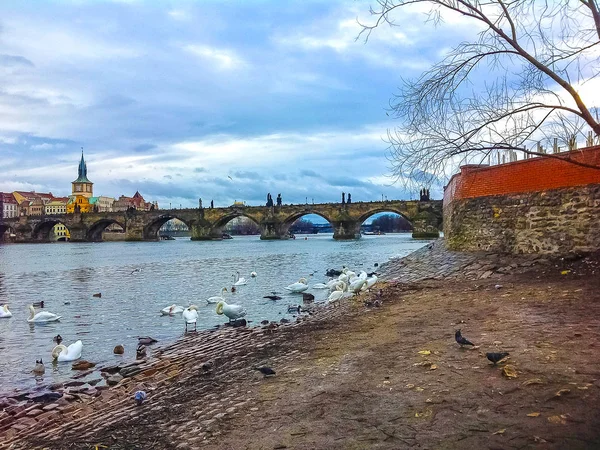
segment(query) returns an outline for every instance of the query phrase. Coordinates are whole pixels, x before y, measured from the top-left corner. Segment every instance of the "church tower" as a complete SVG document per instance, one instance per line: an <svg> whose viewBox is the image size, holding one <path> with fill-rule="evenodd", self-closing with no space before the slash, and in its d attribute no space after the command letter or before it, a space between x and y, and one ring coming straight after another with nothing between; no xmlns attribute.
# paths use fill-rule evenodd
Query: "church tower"
<svg viewBox="0 0 600 450"><path fill-rule="evenodd" d="M87 166L83 154L83 148L80 163L78 169L78 178L72 182L72 196L82 196L88 198L93 197L93 184L87 177Z"/></svg>

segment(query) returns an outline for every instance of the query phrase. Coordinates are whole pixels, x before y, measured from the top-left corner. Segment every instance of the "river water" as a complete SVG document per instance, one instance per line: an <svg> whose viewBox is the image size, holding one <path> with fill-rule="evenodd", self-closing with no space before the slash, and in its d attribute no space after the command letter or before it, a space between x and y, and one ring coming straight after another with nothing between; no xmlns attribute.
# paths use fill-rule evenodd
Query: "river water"
<svg viewBox="0 0 600 450"><path fill-rule="evenodd" d="M59 333L67 346L80 338L84 343L82 359L105 364L134 359L138 336L150 335L163 343L171 342L184 334L184 324L180 314L172 317L159 315L161 309L174 303L183 306L193 303L199 306L198 329L206 329L225 322L226 318L215 313L215 305L207 305L206 298L219 294L222 287L231 288L235 271L248 280L247 285L238 287L236 292L225 294L227 302L244 305L248 313L246 319L256 326L264 319L279 321L283 317L294 319L287 311L287 306L302 303L301 295L287 293L284 287L305 276L311 284L327 281L325 269L346 266L358 271L373 271L375 263L384 263L392 257L403 256L425 245L426 241L413 240L410 234L391 234L380 236L367 236L355 241L334 241L331 234L320 234L283 241L262 241L256 236L237 237L232 240L216 241L192 241L185 237L174 241L144 242L63 243L0 245L0 304L8 303L14 317L0 320L0 393L63 381L73 375L70 363L51 364L52 337ZM29 325L27 305L44 299L45 310L63 316L59 322L42 325ZM47 364L44 379L35 379L30 371L40 357ZM317 302L325 300L329 291L312 289L306 291L314 294ZM280 292L283 299L276 301L263 299L272 291ZM119 356L112 354L116 344L125 345L125 355ZM249 277L252 270L259 275L255 278ZM102 293L102 298L94 298L93 293Z"/></svg>

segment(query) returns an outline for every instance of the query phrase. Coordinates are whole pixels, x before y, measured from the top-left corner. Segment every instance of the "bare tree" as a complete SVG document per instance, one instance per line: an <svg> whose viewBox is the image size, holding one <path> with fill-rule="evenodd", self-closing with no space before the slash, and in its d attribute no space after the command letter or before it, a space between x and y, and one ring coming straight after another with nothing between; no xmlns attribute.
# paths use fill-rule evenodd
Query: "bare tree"
<svg viewBox="0 0 600 450"><path fill-rule="evenodd" d="M395 26L395 18L418 3L429 6L427 21L438 25L447 14L460 14L481 30L474 42L462 42L415 80L404 80L399 92L390 101L391 116L400 120L402 125L388 131L389 155L394 175L397 179L424 185L448 174L448 166L504 158L512 161L520 151L526 156L559 157L543 150L543 146L573 145L574 137L591 129L594 143L600 138L600 126L597 107L589 107L579 93L580 88L600 74L600 2L596 0L377 0L376 6L369 10L375 22L362 25L361 35L366 40L381 25ZM587 167L600 168L586 163L569 160Z"/></svg>

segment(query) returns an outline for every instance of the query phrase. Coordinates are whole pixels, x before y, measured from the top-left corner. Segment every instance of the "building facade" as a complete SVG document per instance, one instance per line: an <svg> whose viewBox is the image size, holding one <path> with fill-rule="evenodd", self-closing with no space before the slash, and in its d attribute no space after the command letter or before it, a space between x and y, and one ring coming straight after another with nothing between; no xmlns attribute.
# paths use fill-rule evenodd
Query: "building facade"
<svg viewBox="0 0 600 450"><path fill-rule="evenodd" d="M18 204L18 216L39 215L43 215L45 206L47 203L53 199L53 193L37 193L33 191L30 192L26 191L14 191L13 195Z"/></svg>
<svg viewBox="0 0 600 450"><path fill-rule="evenodd" d="M0 193L0 218L10 218L18 216L18 203L12 193Z"/></svg>
<svg viewBox="0 0 600 450"><path fill-rule="evenodd" d="M66 209L67 203L69 199L68 197L56 197L45 204L45 214L50 215L62 214L66 214Z"/></svg>
<svg viewBox="0 0 600 450"><path fill-rule="evenodd" d="M96 204L97 204L98 208L98 212L113 212L113 206L115 202L115 199L111 197L103 196L99 196Z"/></svg>
<svg viewBox="0 0 600 450"><path fill-rule="evenodd" d="M157 203L146 202L142 195L137 190L133 197L121 196L114 202L113 209L116 212L120 212L125 211L131 208L142 211L149 211L153 209L157 209L158 207Z"/></svg>

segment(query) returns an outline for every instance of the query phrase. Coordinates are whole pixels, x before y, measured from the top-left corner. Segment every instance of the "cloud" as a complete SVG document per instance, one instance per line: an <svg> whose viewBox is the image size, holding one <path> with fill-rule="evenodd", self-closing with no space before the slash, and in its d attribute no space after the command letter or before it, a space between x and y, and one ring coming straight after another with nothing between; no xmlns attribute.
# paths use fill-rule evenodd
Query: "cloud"
<svg viewBox="0 0 600 450"><path fill-rule="evenodd" d="M246 64L245 63L242 58L237 55L233 50L213 47L207 45L195 44L185 44L182 48L186 51L195 55L202 59L209 64L216 64L216 68L226 70L237 69Z"/></svg>
<svg viewBox="0 0 600 450"><path fill-rule="evenodd" d="M28 59L22 56L14 55L0 54L0 66L23 67L35 67L33 63Z"/></svg>

